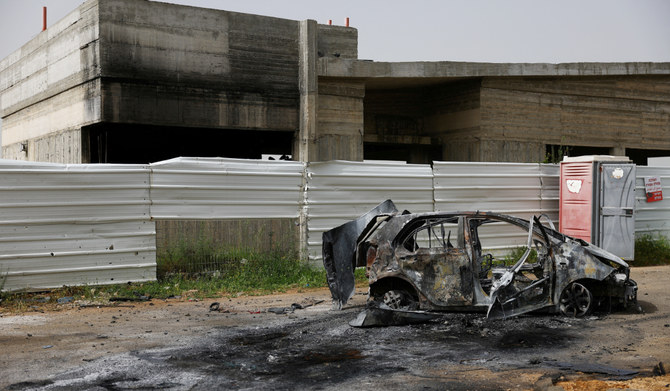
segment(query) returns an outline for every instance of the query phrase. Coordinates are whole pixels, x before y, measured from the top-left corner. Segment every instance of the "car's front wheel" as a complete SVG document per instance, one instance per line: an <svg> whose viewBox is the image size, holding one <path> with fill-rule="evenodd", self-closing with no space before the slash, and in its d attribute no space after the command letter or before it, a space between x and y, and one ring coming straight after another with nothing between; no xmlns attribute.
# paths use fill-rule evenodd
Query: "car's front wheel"
<svg viewBox="0 0 670 391"><path fill-rule="evenodd" d="M382 298L383 303L392 309L397 310L414 310L418 308L418 304L410 294L403 290L393 289L385 292Z"/></svg>
<svg viewBox="0 0 670 391"><path fill-rule="evenodd" d="M571 317L582 317L591 313L595 304L594 298L592 292L584 284L577 282L573 282L564 289L560 297L560 310L563 315Z"/></svg>

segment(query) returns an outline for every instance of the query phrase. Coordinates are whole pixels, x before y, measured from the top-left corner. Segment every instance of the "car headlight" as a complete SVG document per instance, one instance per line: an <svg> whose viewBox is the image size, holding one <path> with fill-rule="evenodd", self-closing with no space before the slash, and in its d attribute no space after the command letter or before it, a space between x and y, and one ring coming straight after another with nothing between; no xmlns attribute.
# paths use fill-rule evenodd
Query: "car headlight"
<svg viewBox="0 0 670 391"><path fill-rule="evenodd" d="M614 276L615 281L619 284L623 284L627 279L628 278L626 274L624 273L615 273Z"/></svg>

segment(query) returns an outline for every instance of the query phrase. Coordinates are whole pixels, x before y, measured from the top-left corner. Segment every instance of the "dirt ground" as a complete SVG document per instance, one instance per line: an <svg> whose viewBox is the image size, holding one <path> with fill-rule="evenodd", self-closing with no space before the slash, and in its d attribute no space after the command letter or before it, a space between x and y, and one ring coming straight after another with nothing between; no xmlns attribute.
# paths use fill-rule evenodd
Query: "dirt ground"
<svg viewBox="0 0 670 391"><path fill-rule="evenodd" d="M639 284L639 300L644 313L597 314L586 319L571 319L550 315L532 315L504 321L487 321L482 314L447 314L442 318L420 325L365 329L352 328L347 324L363 309L366 297L361 289L343 311L332 311L328 289L265 296L211 299L200 301L178 300L156 300L112 306L82 306L80 302L61 305L57 310L19 314L0 313L0 389L16 390L115 389L355 389L481 389L604 390L615 389L670 390L670 375L659 375L658 363L670 367L670 266L632 269L632 276ZM218 301L218 311L209 307ZM295 302L304 308L291 308Z"/></svg>

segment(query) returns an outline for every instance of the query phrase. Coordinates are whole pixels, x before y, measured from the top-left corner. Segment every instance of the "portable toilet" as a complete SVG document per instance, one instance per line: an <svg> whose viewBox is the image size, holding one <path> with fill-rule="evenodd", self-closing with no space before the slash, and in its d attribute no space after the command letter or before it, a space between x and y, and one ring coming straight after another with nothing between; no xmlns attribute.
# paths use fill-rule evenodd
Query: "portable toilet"
<svg viewBox="0 0 670 391"><path fill-rule="evenodd" d="M635 193L635 164L627 157L623 156L592 155L590 156L567 157L560 163L559 218L559 229L564 234L590 242L626 260L632 260L634 256L634 239L635 219L634 215Z"/></svg>

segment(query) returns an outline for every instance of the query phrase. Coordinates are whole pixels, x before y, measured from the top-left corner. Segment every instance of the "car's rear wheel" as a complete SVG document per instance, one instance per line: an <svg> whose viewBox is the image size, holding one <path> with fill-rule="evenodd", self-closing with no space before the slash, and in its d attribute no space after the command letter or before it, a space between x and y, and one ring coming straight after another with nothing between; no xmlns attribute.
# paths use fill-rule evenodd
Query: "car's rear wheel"
<svg viewBox="0 0 670 391"><path fill-rule="evenodd" d="M594 298L592 293L584 284L577 282L573 282L564 289L560 297L560 310L563 315L571 317L582 317L591 313L595 304Z"/></svg>
<svg viewBox="0 0 670 391"><path fill-rule="evenodd" d="M413 310L418 308L418 304L410 294L403 290L396 289L392 289L384 293L382 299L383 303L392 309L399 310Z"/></svg>

